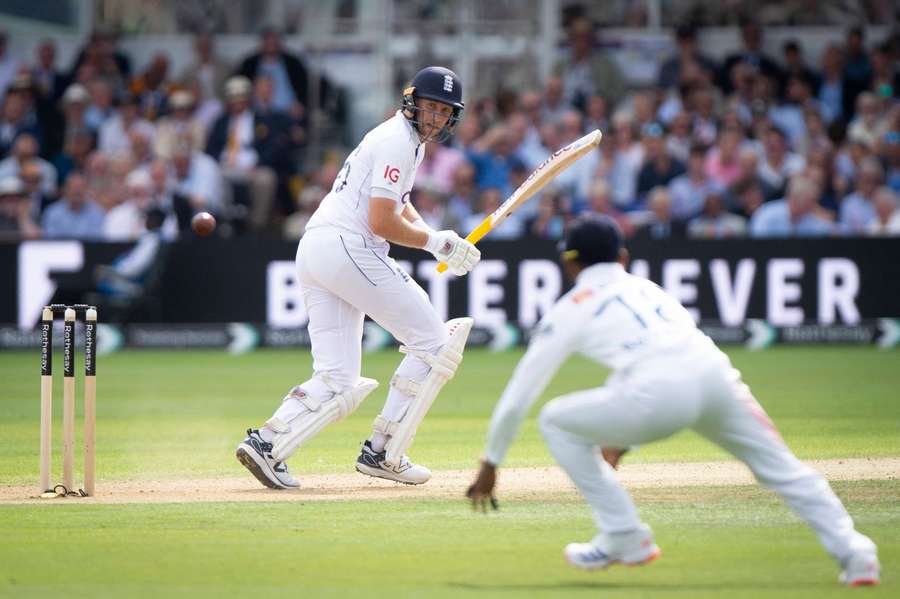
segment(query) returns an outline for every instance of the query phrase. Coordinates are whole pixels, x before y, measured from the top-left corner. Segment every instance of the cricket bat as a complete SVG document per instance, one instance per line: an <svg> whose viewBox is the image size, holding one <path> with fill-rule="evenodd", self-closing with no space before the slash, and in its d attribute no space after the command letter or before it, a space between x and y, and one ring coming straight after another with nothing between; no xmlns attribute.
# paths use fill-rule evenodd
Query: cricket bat
<svg viewBox="0 0 900 599"><path fill-rule="evenodd" d="M524 203L549 183L549 182L583 156L599 145L602 135L601 130L595 130L553 153L531 173L528 177L503 203L499 208L489 215L467 235L466 240L474 244L479 241ZM448 264L440 263L436 269L440 272L445 272Z"/></svg>

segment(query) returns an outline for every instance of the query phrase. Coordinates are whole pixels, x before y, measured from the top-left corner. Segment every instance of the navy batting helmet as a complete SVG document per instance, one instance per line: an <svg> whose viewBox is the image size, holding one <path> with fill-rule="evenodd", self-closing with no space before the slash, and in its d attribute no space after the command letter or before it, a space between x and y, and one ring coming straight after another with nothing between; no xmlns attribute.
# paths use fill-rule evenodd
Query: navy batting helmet
<svg viewBox="0 0 900 599"><path fill-rule="evenodd" d="M409 113L407 117L421 134L424 115L430 114L433 120L436 115L432 111L423 109L415 105L415 98L428 99L451 106L454 110L446 123L437 134L429 136L425 141L433 141L442 142L449 138L459 121L465 105L462 100L462 85L457 75L452 71L444 67L432 66L423 69L417 73L403 93L402 102L403 109Z"/></svg>
<svg viewBox="0 0 900 599"><path fill-rule="evenodd" d="M617 261L623 244L623 237L620 227L613 219L605 215L589 214L576 219L569 231L564 241L559 244L563 259L577 262L585 266L597 263Z"/></svg>

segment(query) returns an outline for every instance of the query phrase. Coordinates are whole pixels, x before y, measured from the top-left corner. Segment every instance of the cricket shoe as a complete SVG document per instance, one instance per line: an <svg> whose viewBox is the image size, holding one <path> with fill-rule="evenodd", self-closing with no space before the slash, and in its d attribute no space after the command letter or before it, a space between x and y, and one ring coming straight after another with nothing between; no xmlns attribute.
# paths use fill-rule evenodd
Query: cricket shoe
<svg viewBox="0 0 900 599"><path fill-rule="evenodd" d="M283 462L276 461L271 454L273 445L263 440L258 429L248 429L246 438L237 446L236 457L254 476L260 482L267 487L274 489L292 489L301 487L299 481L290 475L287 465Z"/></svg>
<svg viewBox="0 0 900 599"><path fill-rule="evenodd" d="M423 484L431 478L431 471L425 467L411 463L406 455L402 456L399 465L389 465L385 463L386 451L376 452L372 449L371 443L367 440L363 445L356 463L356 471L369 476L381 478L412 485Z"/></svg>
<svg viewBox="0 0 900 599"><path fill-rule="evenodd" d="M633 566L643 565L653 561L661 554L660 548L655 544L651 530L647 525L641 524L637 530L621 533L601 533L588 543L572 543L566 546L564 552L565 559L573 566L587 571L602 569L614 564Z"/></svg>
<svg viewBox="0 0 900 599"><path fill-rule="evenodd" d="M870 551L862 551L854 554L842 562L842 571L839 578L839 582L849 587L866 586L871 586L879 584L880 580L880 564L875 553Z"/></svg>

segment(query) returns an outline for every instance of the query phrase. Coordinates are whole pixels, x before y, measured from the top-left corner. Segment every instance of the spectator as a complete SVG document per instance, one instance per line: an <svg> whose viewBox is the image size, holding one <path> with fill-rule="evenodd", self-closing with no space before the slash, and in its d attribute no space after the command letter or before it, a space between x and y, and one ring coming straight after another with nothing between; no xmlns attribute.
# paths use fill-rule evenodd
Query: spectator
<svg viewBox="0 0 900 599"><path fill-rule="evenodd" d="M691 150L685 173L672 179L668 186L672 201L672 213L675 220L687 221L698 215L703 208L707 196L714 191L720 191L720 187L708 177L705 171L706 149L701 146L694 146Z"/></svg>
<svg viewBox="0 0 900 599"><path fill-rule="evenodd" d="M695 26L688 24L684 24L677 27L675 31L676 54L665 61L660 68L657 79L658 86L665 90L677 87L683 83L682 76L685 71L689 69L689 65L696 65L707 72L709 76L713 77L717 69L713 61L698 51L696 43L697 39Z"/></svg>
<svg viewBox="0 0 900 599"><path fill-rule="evenodd" d="M278 140L288 132L274 130L265 119L255 114L250 105L252 84L247 78L239 76L228 80L225 87L227 110L216 122L211 131L207 141L206 153L218 160L225 177L237 195L249 196L245 203L249 205L249 224L257 232L267 225L275 197L277 180L273 164L284 156L283 143Z"/></svg>
<svg viewBox="0 0 900 599"><path fill-rule="evenodd" d="M720 192L710 192L705 198L702 212L696 217L689 221L687 231L688 236L692 238L709 239L717 239L742 237L746 234L747 224L746 219L738 215L725 211L724 198Z"/></svg>
<svg viewBox="0 0 900 599"><path fill-rule="evenodd" d="M498 125L493 127L474 143L467 154L467 158L476 167L476 181L479 189L496 188L504 194L510 193L509 175L510 163L513 159L514 146L511 133L505 125Z"/></svg>
<svg viewBox="0 0 900 599"><path fill-rule="evenodd" d="M105 122L113 115L114 111L113 101L114 99L112 86L107 81L101 78L97 78L89 82L87 87L90 97L90 103L87 108L85 114L85 122L92 130L99 131Z"/></svg>
<svg viewBox="0 0 900 599"><path fill-rule="evenodd" d="M776 194L781 195L788 180L794 175L803 170L805 166L804 157L788 151L787 140L784 132L776 127L772 127L767 131L764 143L764 156L758 167L758 175Z"/></svg>
<svg viewBox="0 0 900 599"><path fill-rule="evenodd" d="M797 153L803 156L807 156L813 152L820 151L831 152L833 145L828 135L821 112L815 108L811 107L804 109L805 134L798 141L796 145Z"/></svg>
<svg viewBox="0 0 900 599"><path fill-rule="evenodd" d="M222 175L217 162L207 154L193 150L188 138L181 138L175 147L172 160L173 204L179 223L180 230L185 231L190 228L191 218L198 212L207 211L215 215L222 210Z"/></svg>
<svg viewBox="0 0 900 599"><path fill-rule="evenodd" d="M555 124L561 118L563 114L573 109L572 105L566 101L564 94L564 84L562 79L558 76L550 76L545 83L541 109L541 124Z"/></svg>
<svg viewBox="0 0 900 599"><path fill-rule="evenodd" d="M692 121L692 135L695 141L708 146L715 143L718 131L718 119L716 113L716 98L713 86L696 87L691 93Z"/></svg>
<svg viewBox="0 0 900 599"><path fill-rule="evenodd" d="M306 225L313 213L329 191L316 185L311 185L304 188L297 198L297 210L286 218L282 227L282 237L287 240L295 242L304 234Z"/></svg>
<svg viewBox="0 0 900 599"><path fill-rule="evenodd" d="M879 137L879 119L880 115L879 108L880 103L876 95L868 91L864 91L857 96L856 105L856 116L849 124L847 133L850 138L861 141L866 145L871 147L876 143Z"/></svg>
<svg viewBox="0 0 900 599"><path fill-rule="evenodd" d="M634 232L634 227L631 221L620 211L616 209L613 203L610 186L604 179L597 179L591 187L588 197L588 210L593 213L608 216L616 221L626 238L631 237Z"/></svg>
<svg viewBox="0 0 900 599"><path fill-rule="evenodd" d="M461 224L447 207L446 197L436 189L426 184L417 186L413 191L413 204L424 221L432 228L436 230L444 230L448 229L459 230Z"/></svg>
<svg viewBox="0 0 900 599"><path fill-rule="evenodd" d="M31 70L31 75L40 96L50 102L56 102L62 95L68 84L68 77L59 70L56 65L57 48L54 40L49 38L41 41L36 50L36 63Z"/></svg>
<svg viewBox="0 0 900 599"><path fill-rule="evenodd" d="M45 238L67 238L89 240L102 238L103 232L104 213L94 202L87 197L88 183L84 175L79 172L72 172L66 180L60 200L48 207L43 216L41 224Z"/></svg>
<svg viewBox="0 0 900 599"><path fill-rule="evenodd" d="M742 169L740 159L740 151L743 140L743 133L739 128L730 127L721 131L717 145L710 149L706 155L704 169L707 177L720 186L727 187L734 183L741 175ZM756 153L751 150L753 161L753 168L751 172L755 174L756 162Z"/></svg>
<svg viewBox="0 0 900 599"><path fill-rule="evenodd" d="M62 97L62 131L59 136L60 152L64 152L73 135L87 131L92 134L96 132L88 126L85 115L89 102L90 96L86 88L82 84L74 83L67 88ZM61 172L60 182L63 178Z"/></svg>
<svg viewBox="0 0 900 599"><path fill-rule="evenodd" d="M458 150L446 145L434 143L424 144L425 157L417 169L416 184L424 185L441 194L449 194L453 185L453 175L466 159L464 154Z"/></svg>
<svg viewBox="0 0 900 599"><path fill-rule="evenodd" d="M795 176L789 181L787 198L769 202L759 207L753 214L750 221L750 233L752 237L786 237L797 236L802 237L829 236L833 231L832 223L815 214L819 190L815 184L806 178Z"/></svg>
<svg viewBox="0 0 900 599"><path fill-rule="evenodd" d="M31 216L28 197L25 192L25 188L17 176L0 177L0 241L17 241L27 239L38 239L41 233L40 229Z"/></svg>
<svg viewBox="0 0 900 599"><path fill-rule="evenodd" d="M8 87L18 72L19 68L19 63L18 59L10 54L8 48L8 36L5 30L0 29L0 99L4 96Z"/></svg>
<svg viewBox="0 0 900 599"><path fill-rule="evenodd" d="M94 136L88 128L83 128L68 132L68 138L62 152L54 158L53 165L57 170L59 186L64 185L71 171L82 171L86 170L89 157L94 147Z"/></svg>
<svg viewBox="0 0 900 599"><path fill-rule="evenodd" d="M691 116L685 111L680 111L669 121L669 132L666 139L666 147L670 155L677 160L681 162L687 162L691 147L694 145L691 127Z"/></svg>
<svg viewBox="0 0 900 599"><path fill-rule="evenodd" d="M94 76L103 77L112 82L115 88L119 88L127 81L131 74L131 66L129 58L117 49L117 38L111 31L103 30L95 30L76 58L68 78L75 79L77 74L86 66L93 72Z"/></svg>
<svg viewBox="0 0 900 599"><path fill-rule="evenodd" d="M856 184L856 191L848 195L841 200L839 206L839 222L844 233L850 235L857 235L865 233L877 220L874 202L875 192L883 182L883 170L876 158L868 158L861 163Z"/></svg>
<svg viewBox="0 0 900 599"><path fill-rule="evenodd" d="M671 157L665 145L664 131L661 125L655 122L644 126L642 130L642 140L644 151L644 158L643 165L638 174L636 189L639 201L641 201L651 189L661 186L666 186L676 177L684 173L685 169L684 165Z"/></svg>
<svg viewBox="0 0 900 599"><path fill-rule="evenodd" d="M600 91L614 104L618 103L624 96L627 90L626 83L621 71L612 58L606 55L604 51L594 50L595 33L593 24L584 17L573 19L569 27L570 55L555 65L554 74L560 78L562 96L565 103L584 111L586 107L588 98Z"/></svg>
<svg viewBox="0 0 900 599"><path fill-rule="evenodd" d="M733 91L732 80L732 69L739 63L745 63L763 75L778 82L782 77L782 71L775 61L762 52L763 31L759 24L751 20L745 20L740 27L744 48L739 52L729 55L726 59L719 77L719 86L727 95Z"/></svg>
<svg viewBox="0 0 900 599"><path fill-rule="evenodd" d="M147 168L157 158L154 154L152 143L153 135L139 128L134 128L129 134L131 149L130 155L134 163L134 168Z"/></svg>
<svg viewBox="0 0 900 599"><path fill-rule="evenodd" d="M449 210L459 222L466 223L473 212L477 199L477 188L475 184L475 168L469 161L463 161L457 168L452 177L452 186L447 204ZM511 173L515 174L515 168Z"/></svg>
<svg viewBox="0 0 900 599"><path fill-rule="evenodd" d="M586 133L598 129L602 131L607 131L609 127L608 111L609 105L605 96L597 94L588 97L587 107L585 113L584 132Z"/></svg>
<svg viewBox="0 0 900 599"><path fill-rule="evenodd" d="M843 75L844 83L842 98L844 115L848 117L854 116L854 111L857 106L857 96L864 91L870 89L873 72L864 41L864 31L862 27L853 27L847 31L844 53L845 58Z"/></svg>
<svg viewBox="0 0 900 599"><path fill-rule="evenodd" d="M11 150L16 139L23 134L30 134L35 140L39 139L40 129L36 120L29 113L28 101L23 93L10 90L3 101L0 116L0 158L7 156Z"/></svg>
<svg viewBox="0 0 900 599"><path fill-rule="evenodd" d="M158 120L154 138L154 152L156 156L167 159L172 157L176 143L180 140L186 140L194 151L202 151L205 147L206 133L202 125L193 117L194 107L194 99L191 93L182 89L173 93L169 100L170 114Z"/></svg>
<svg viewBox="0 0 900 599"><path fill-rule="evenodd" d="M791 75L786 80L785 100L769 109L769 117L773 125L784 131L792 147L796 147L807 134L804 113L805 108L813 108L812 91L809 85L801 76Z"/></svg>
<svg viewBox="0 0 900 599"><path fill-rule="evenodd" d="M766 199L762 186L751 179L743 181L732 187L730 200L732 212L746 219L751 218L761 206L765 203Z"/></svg>
<svg viewBox="0 0 900 599"><path fill-rule="evenodd" d="M273 132L273 140L280 144L278 150L272 153L271 165L279 175L286 175L294 172L298 160L294 153L295 149L306 141L305 124L305 116L302 112L298 114L290 114L276 108L272 102L273 92L273 83L271 78L260 74L253 83L253 103L252 108L258 119L264 121L266 127Z"/></svg>
<svg viewBox="0 0 900 599"><path fill-rule="evenodd" d="M133 241L139 238L145 230L145 213L152 207L152 180L147 170L133 170L125 179L125 200L107 213L104 222L104 239L108 241Z"/></svg>
<svg viewBox="0 0 900 599"><path fill-rule="evenodd" d="M464 230L471 231L476 227L490 214L497 210L504 199L500 189L490 187L481 190L479 194L479 201L480 211L470 216L465 223ZM522 236L524 232L524 227L520 215L514 212L491 231L491 238L497 240L516 239Z"/></svg>
<svg viewBox="0 0 900 599"><path fill-rule="evenodd" d="M875 221L871 223L867 230L867 234L875 236L900 236L900 204L898 201L897 195L890 187L881 187L875 192L874 199L874 206L877 217Z"/></svg>
<svg viewBox="0 0 900 599"><path fill-rule="evenodd" d="M140 110L137 98L129 92L123 92L118 99L114 114L100 128L98 138L98 148L101 152L109 154L132 152L132 133L138 133L151 140L155 134L155 128L151 123L140 116Z"/></svg>
<svg viewBox="0 0 900 599"><path fill-rule="evenodd" d="M814 94L819 88L820 82L820 78L818 74L807 66L804 57L802 48L797 40L791 39L784 43L783 48L783 58L785 66L785 76L788 78L793 77L797 77L809 87L811 93Z"/></svg>
<svg viewBox="0 0 900 599"><path fill-rule="evenodd" d="M164 237L162 229L165 222L165 214L157 208L151 208L141 215L141 232L134 247L116 257L111 265L98 265L95 270L99 293L108 298L115 298L119 300L136 300L147 293L145 284L152 270L159 265L159 261L164 258ZM122 307L110 305L103 308L105 314L115 314L117 309L121 311Z"/></svg>
<svg viewBox="0 0 900 599"><path fill-rule="evenodd" d="M541 239L558 240L563 238L566 228L566 219L567 213L563 205L564 201L562 196L553 190L543 192L538 201L538 209L536 215L526 222L525 229L528 234Z"/></svg>
<svg viewBox="0 0 900 599"><path fill-rule="evenodd" d="M179 79L184 86L188 86L191 82L195 82L200 86L203 98L214 98L221 94L229 74L229 67L215 55L214 40L211 34L204 32L195 35L193 40L194 60L181 72Z"/></svg>
<svg viewBox="0 0 900 599"><path fill-rule="evenodd" d="M887 170L886 175L886 184L896 193L900 193L900 131L894 131L888 133L883 137L882 150Z"/></svg>
<svg viewBox="0 0 900 599"><path fill-rule="evenodd" d="M817 96L823 118L827 124L843 120L844 113L843 108L844 83L843 66L843 55L841 49L833 44L826 47L822 55L822 75Z"/></svg>
<svg viewBox="0 0 900 599"><path fill-rule="evenodd" d="M633 207L637 199L637 182L644 160L644 147L634 139L634 131L633 122L629 116L620 113L613 118L612 142L615 148L615 157L609 173L609 182L613 191L613 200L618 209L628 210Z"/></svg>
<svg viewBox="0 0 900 599"><path fill-rule="evenodd" d="M318 102L314 102L311 96L310 80L312 76L300 58L287 52L283 47L280 34L273 28L265 28L261 33L261 42L258 52L244 59L236 73L252 81L261 75L268 75L273 80L273 106L278 110L286 112L297 119L305 111L319 106L330 110L332 117L340 121L343 117L343 110L335 105L330 106L339 94L329 80L323 77L318 81L320 96Z"/></svg>
<svg viewBox="0 0 900 599"><path fill-rule="evenodd" d="M43 192L45 174L40 161L35 160L24 162L19 171L18 176L22 182L25 188L25 192L29 200L29 213L31 217L35 222L39 222L41 216L46 207L56 200L56 196L47 194ZM55 184L55 169L53 175Z"/></svg>
<svg viewBox="0 0 900 599"><path fill-rule="evenodd" d="M892 58L892 50L889 42L884 42L873 49L870 55L873 75L870 90L878 96L887 100L897 97L900 92L900 70L897 66L896 60Z"/></svg>
<svg viewBox="0 0 900 599"><path fill-rule="evenodd" d="M672 201L668 190L661 185L650 190L648 197L648 207L651 213L648 221L638 228L635 234L635 239L651 240L676 239L684 238L686 234L686 224L672 219Z"/></svg>
<svg viewBox="0 0 900 599"><path fill-rule="evenodd" d="M16 138L10 156L0 161L0 178L12 176L19 176L24 165L31 162L39 165L41 176L41 193L48 196L55 196L57 192L57 170L51 163L38 157L38 144L36 138L30 134L24 132Z"/></svg>
<svg viewBox="0 0 900 599"><path fill-rule="evenodd" d="M139 105L141 117L152 122L167 110L166 100L171 90L171 86L168 80L168 74L170 62L168 56L163 52L158 52L153 57L143 73L132 80L130 87L130 91L137 101Z"/></svg>

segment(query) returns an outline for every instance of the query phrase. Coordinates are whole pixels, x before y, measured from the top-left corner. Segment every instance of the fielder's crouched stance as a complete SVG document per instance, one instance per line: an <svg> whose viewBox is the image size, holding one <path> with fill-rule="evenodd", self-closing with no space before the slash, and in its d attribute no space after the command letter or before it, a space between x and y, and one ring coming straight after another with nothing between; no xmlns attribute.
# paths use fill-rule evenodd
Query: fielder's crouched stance
<svg viewBox="0 0 900 599"><path fill-rule="evenodd" d="M237 457L264 486L279 489L299 487L299 482L291 476L285 463L301 446L327 426L351 414L379 383L361 376L361 345L364 317L368 315L402 343L401 351L406 354L391 380L387 401L357 459L356 469L364 474L410 484L424 484L432 475L426 467L412 463L405 454L418 427L443 385L453 376L460 363L473 320L465 318L442 322L424 290L388 256L389 242L427 250L457 275L465 275L480 261L480 251L453 231L435 231L425 224L408 200L417 168L424 156L424 142L445 140L453 131L463 111L461 83L453 72L440 67L429 67L418 73L404 93L402 108L390 119L370 131L345 162L331 190L309 222L299 244L296 263L309 323L314 372L311 379L292 388L271 418L259 429L250 429L237 450Z"/></svg>
<svg viewBox="0 0 900 599"><path fill-rule="evenodd" d="M467 493L477 506L492 500L497 466L501 463L522 419L568 356L577 352L612 369L613 373L603 387L576 392L550 401L540 413L539 426L549 448L591 507L599 533L591 542L568 544L563 554L570 563L585 570L601 569L615 563L634 565L650 562L660 554L649 527L640 520L635 506L612 470L624 449L664 438L690 427L746 463L759 482L778 493L817 534L826 551L842 566L841 582L853 586L878 583L880 569L874 542L854 529L853 521L824 478L793 455L728 358L696 326L690 315L676 300L650 281L628 274L620 264L621 234L613 220L603 217L586 217L576 222L565 241L562 266L576 284L545 316L493 413L482 470ZM603 460L595 452L603 447Z"/></svg>

